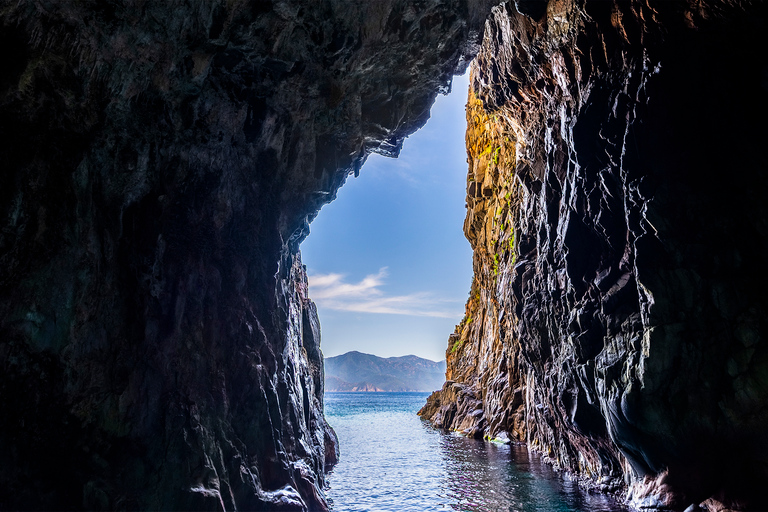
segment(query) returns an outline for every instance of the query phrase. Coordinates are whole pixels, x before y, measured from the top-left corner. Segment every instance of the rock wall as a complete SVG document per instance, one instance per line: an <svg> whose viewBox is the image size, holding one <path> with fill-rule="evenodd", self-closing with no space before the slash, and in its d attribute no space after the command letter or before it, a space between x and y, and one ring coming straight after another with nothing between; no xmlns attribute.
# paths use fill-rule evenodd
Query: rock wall
<svg viewBox="0 0 768 512"><path fill-rule="evenodd" d="M436 94L449 88L451 75L471 58L490 3L482 0L280 1L78 1L14 0L0 3L0 354L0 509L325 510L324 470L337 457L335 437L322 414L323 369L316 309L308 297L298 246L315 214L372 150L396 156L403 138L423 124Z"/></svg>
<svg viewBox="0 0 768 512"><path fill-rule="evenodd" d="M561 468L606 491L622 492L635 507L682 509L694 503L712 509L767 509L764 487L768 479L768 301L763 289L768 280L764 259L768 246L768 174L762 152L768 108L768 60L764 35L768 12L763 2L717 1L680 2L551 0L547 3L519 1L495 8L487 24L481 50L472 68L467 141L469 160L466 233L474 248L475 276L465 318L449 340L447 385L430 398L421 413L438 425L474 435L524 440Z"/></svg>

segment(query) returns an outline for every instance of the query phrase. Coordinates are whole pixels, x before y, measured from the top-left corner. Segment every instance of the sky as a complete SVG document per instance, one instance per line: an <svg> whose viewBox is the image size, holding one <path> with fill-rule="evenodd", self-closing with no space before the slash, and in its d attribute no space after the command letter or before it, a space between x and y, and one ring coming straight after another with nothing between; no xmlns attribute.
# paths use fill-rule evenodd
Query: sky
<svg viewBox="0 0 768 512"><path fill-rule="evenodd" d="M468 86L468 74L454 77L451 94L437 98L431 110L431 117L424 127L406 139L399 157L394 159L372 154L361 169L359 177L350 176L338 192L336 200L324 206L310 226L310 234L301 245L302 259L308 270L310 295L317 305L321 327L321 348L326 358L355 350L384 357L415 355L436 361L444 359L448 337L462 318L472 279L472 255L470 246L463 233L467 168L464 138L466 129L465 108Z"/></svg>

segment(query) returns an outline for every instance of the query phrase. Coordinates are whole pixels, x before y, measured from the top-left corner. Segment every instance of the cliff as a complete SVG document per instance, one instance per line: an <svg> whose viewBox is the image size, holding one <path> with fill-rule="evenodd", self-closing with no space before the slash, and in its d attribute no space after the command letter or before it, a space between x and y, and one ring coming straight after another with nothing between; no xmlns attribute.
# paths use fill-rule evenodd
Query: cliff
<svg viewBox="0 0 768 512"><path fill-rule="evenodd" d="M20 0L0 3L0 426L0 509L326 509L322 475L336 457L335 440L322 415L323 368L316 311L308 296L298 248L312 218L372 151L396 156L403 138L425 122L434 97L479 48L472 45L492 3L486 0L274 1L181 2ZM465 317L448 343L448 382L424 410L437 424L475 434L524 440L559 466L608 491L627 489L635 505L679 509L704 501L709 508L766 509L762 486L768 479L768 373L766 273L768 180L763 153L768 101L765 3L745 0L630 1L518 0L495 9L486 26L470 94L467 234L475 248L475 276Z"/></svg>
<svg viewBox="0 0 768 512"><path fill-rule="evenodd" d="M385 392L406 391L432 391L441 387L445 376L445 362L435 362L412 355L397 357L383 358L373 355L354 351L325 359L325 387L327 391L381 391Z"/></svg>
<svg viewBox="0 0 768 512"><path fill-rule="evenodd" d="M762 510L768 508L763 487L768 480L768 324L766 253L768 249L768 178L763 152L768 92L765 30L768 13L765 3L744 1L604 2L557 0L530 2L519 0L493 9L472 75L467 114L468 181L465 232L474 249L474 279L465 317L449 340L447 381L420 412L439 426L464 431L467 435L516 439L543 453L552 463L605 491L621 493L636 507L682 510L702 503L707 509Z"/></svg>
<svg viewBox="0 0 768 512"><path fill-rule="evenodd" d="M325 510L324 471L336 458L335 436L323 417L323 366L316 309L306 294L306 278L297 249L309 222L371 151L396 156L403 138L426 122L435 94L449 89L451 75L472 57L489 1L453 0L351 2L340 0L308 2L282 0L153 2L126 0L59 2L17 0L0 3L0 353L0 509Z"/></svg>

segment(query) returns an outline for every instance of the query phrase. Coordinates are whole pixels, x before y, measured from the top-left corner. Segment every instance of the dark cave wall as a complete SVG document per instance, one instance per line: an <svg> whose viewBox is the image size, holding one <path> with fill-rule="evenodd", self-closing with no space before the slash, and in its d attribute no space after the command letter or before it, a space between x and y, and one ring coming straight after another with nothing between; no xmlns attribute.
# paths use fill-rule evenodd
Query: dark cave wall
<svg viewBox="0 0 768 512"><path fill-rule="evenodd" d="M372 150L395 155L403 138L424 123L434 96L477 49L471 45L490 3L453 0L351 2L54 2L25 0L0 3L0 369L0 508L77 509L324 509L323 472L336 457L334 435L322 417L322 366L318 323L297 250L309 222ZM518 2L493 11L473 77L468 219L465 228L476 249L475 277L466 316L451 340L447 386L431 403L442 424L474 434L524 439L556 464L610 491L628 488L636 504L681 508L706 500L709 507L766 508L761 485L768 481L766 317L766 166L762 152L766 106L765 4L745 1L572 1Z"/></svg>
<svg viewBox="0 0 768 512"><path fill-rule="evenodd" d="M107 1L55 2L25 0L0 3L0 219L0 480L2 509L325 509L324 470L336 457L335 437L322 414L322 360L317 313L306 293L306 279L297 249L309 222L372 150L395 155L404 137L425 122L436 93L447 90L452 73L467 64L488 3L453 0L357 2L336 1L134 2Z"/></svg>
<svg viewBox="0 0 768 512"><path fill-rule="evenodd" d="M438 424L477 436L521 438L560 467L607 491L622 492L636 506L679 509L704 502L709 509L766 509L764 486L768 479L768 343L768 303L762 290L768 279L764 258L768 245L768 169L762 152L768 88L765 32L768 13L763 2L590 2L553 0L547 3L517 2L493 10L473 74L471 97L482 102L484 120L468 115L468 214L465 230L475 249L475 280L464 320L448 343L449 381L421 412ZM488 142L474 142L488 133Z"/></svg>

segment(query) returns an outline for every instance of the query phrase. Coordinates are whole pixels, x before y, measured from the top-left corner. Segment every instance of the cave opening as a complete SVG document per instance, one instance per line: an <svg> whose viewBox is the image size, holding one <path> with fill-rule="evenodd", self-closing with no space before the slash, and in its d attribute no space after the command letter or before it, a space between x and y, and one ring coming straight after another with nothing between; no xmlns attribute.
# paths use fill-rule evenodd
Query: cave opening
<svg viewBox="0 0 768 512"><path fill-rule="evenodd" d="M624 508L605 496L585 496L545 464L542 458L502 439L486 440L436 428L422 415L432 391L443 389L446 378L446 359L456 358L455 335L468 323L467 294L478 293L473 276L473 254L464 232L468 185L475 185L467 171L467 104L470 74L454 77L450 95L437 97L427 124L406 140L397 159L371 155L358 177L349 180L312 223L311 233L301 247L302 259L307 268L310 298L317 304L322 333L321 347L325 357L324 384L324 414L329 425L335 430L341 455L327 473L325 493L334 510L363 508L416 510L433 509L441 499L459 506L471 502L485 509L532 506L534 495L563 510L599 510L625 512Z"/></svg>
<svg viewBox="0 0 768 512"><path fill-rule="evenodd" d="M63 2L53 10L37 2L10 2L0 10L0 162L0 414L0 509L293 510L368 509L467 509L499 488L459 486L500 482L507 490L517 440L594 491L614 493L635 506L682 510L768 510L763 484L768 481L768 302L764 256L768 251L768 174L763 151L768 113L768 52L764 52L768 3L709 0L652 1L500 0L189 2ZM354 393L364 407L357 453L344 441L340 402L325 401L317 309L320 305L326 355L357 349L385 356L411 354L448 361L444 385L415 416L426 392ZM441 121L435 108L430 124L407 141L400 161L373 158L316 222L304 250L313 292L298 252L309 220L365 160L365 147L392 152L426 120L435 94L474 57L467 124L459 107L455 121ZM464 230L475 252L469 301L465 277L440 259L463 252L437 235L448 225L469 257L461 232L464 198L468 206ZM416 142L434 128L456 127L457 142L430 154ZM344 463L364 464L376 452L384 465L349 471L362 494L338 486ZM350 240L323 240L327 267L311 253L325 223ZM327 501L325 475L339 456L332 424L342 439L342 462L333 468ZM508 498L478 508L524 510ZM520 488L541 508L539 484ZM606 509L547 504L547 510ZM465 100L458 80L453 95L460 107ZM464 125L470 173L464 176ZM389 503L369 504L372 490ZM408 423L422 436L399 434ZM455 181L443 160L457 164ZM457 195L441 200L444 186Z"/></svg>
<svg viewBox="0 0 768 512"><path fill-rule="evenodd" d="M427 124L405 141L399 156L395 159L371 154L357 178L350 177L335 200L325 206L311 225L311 235L301 244L302 258L308 270L311 299L317 303L322 330L322 348L326 358L357 351L382 357L414 355L434 361L445 359L446 340L464 314L464 304L472 277L472 251L462 231L465 214L466 177L465 108L469 79L468 73L454 77L450 94L437 96Z"/></svg>

